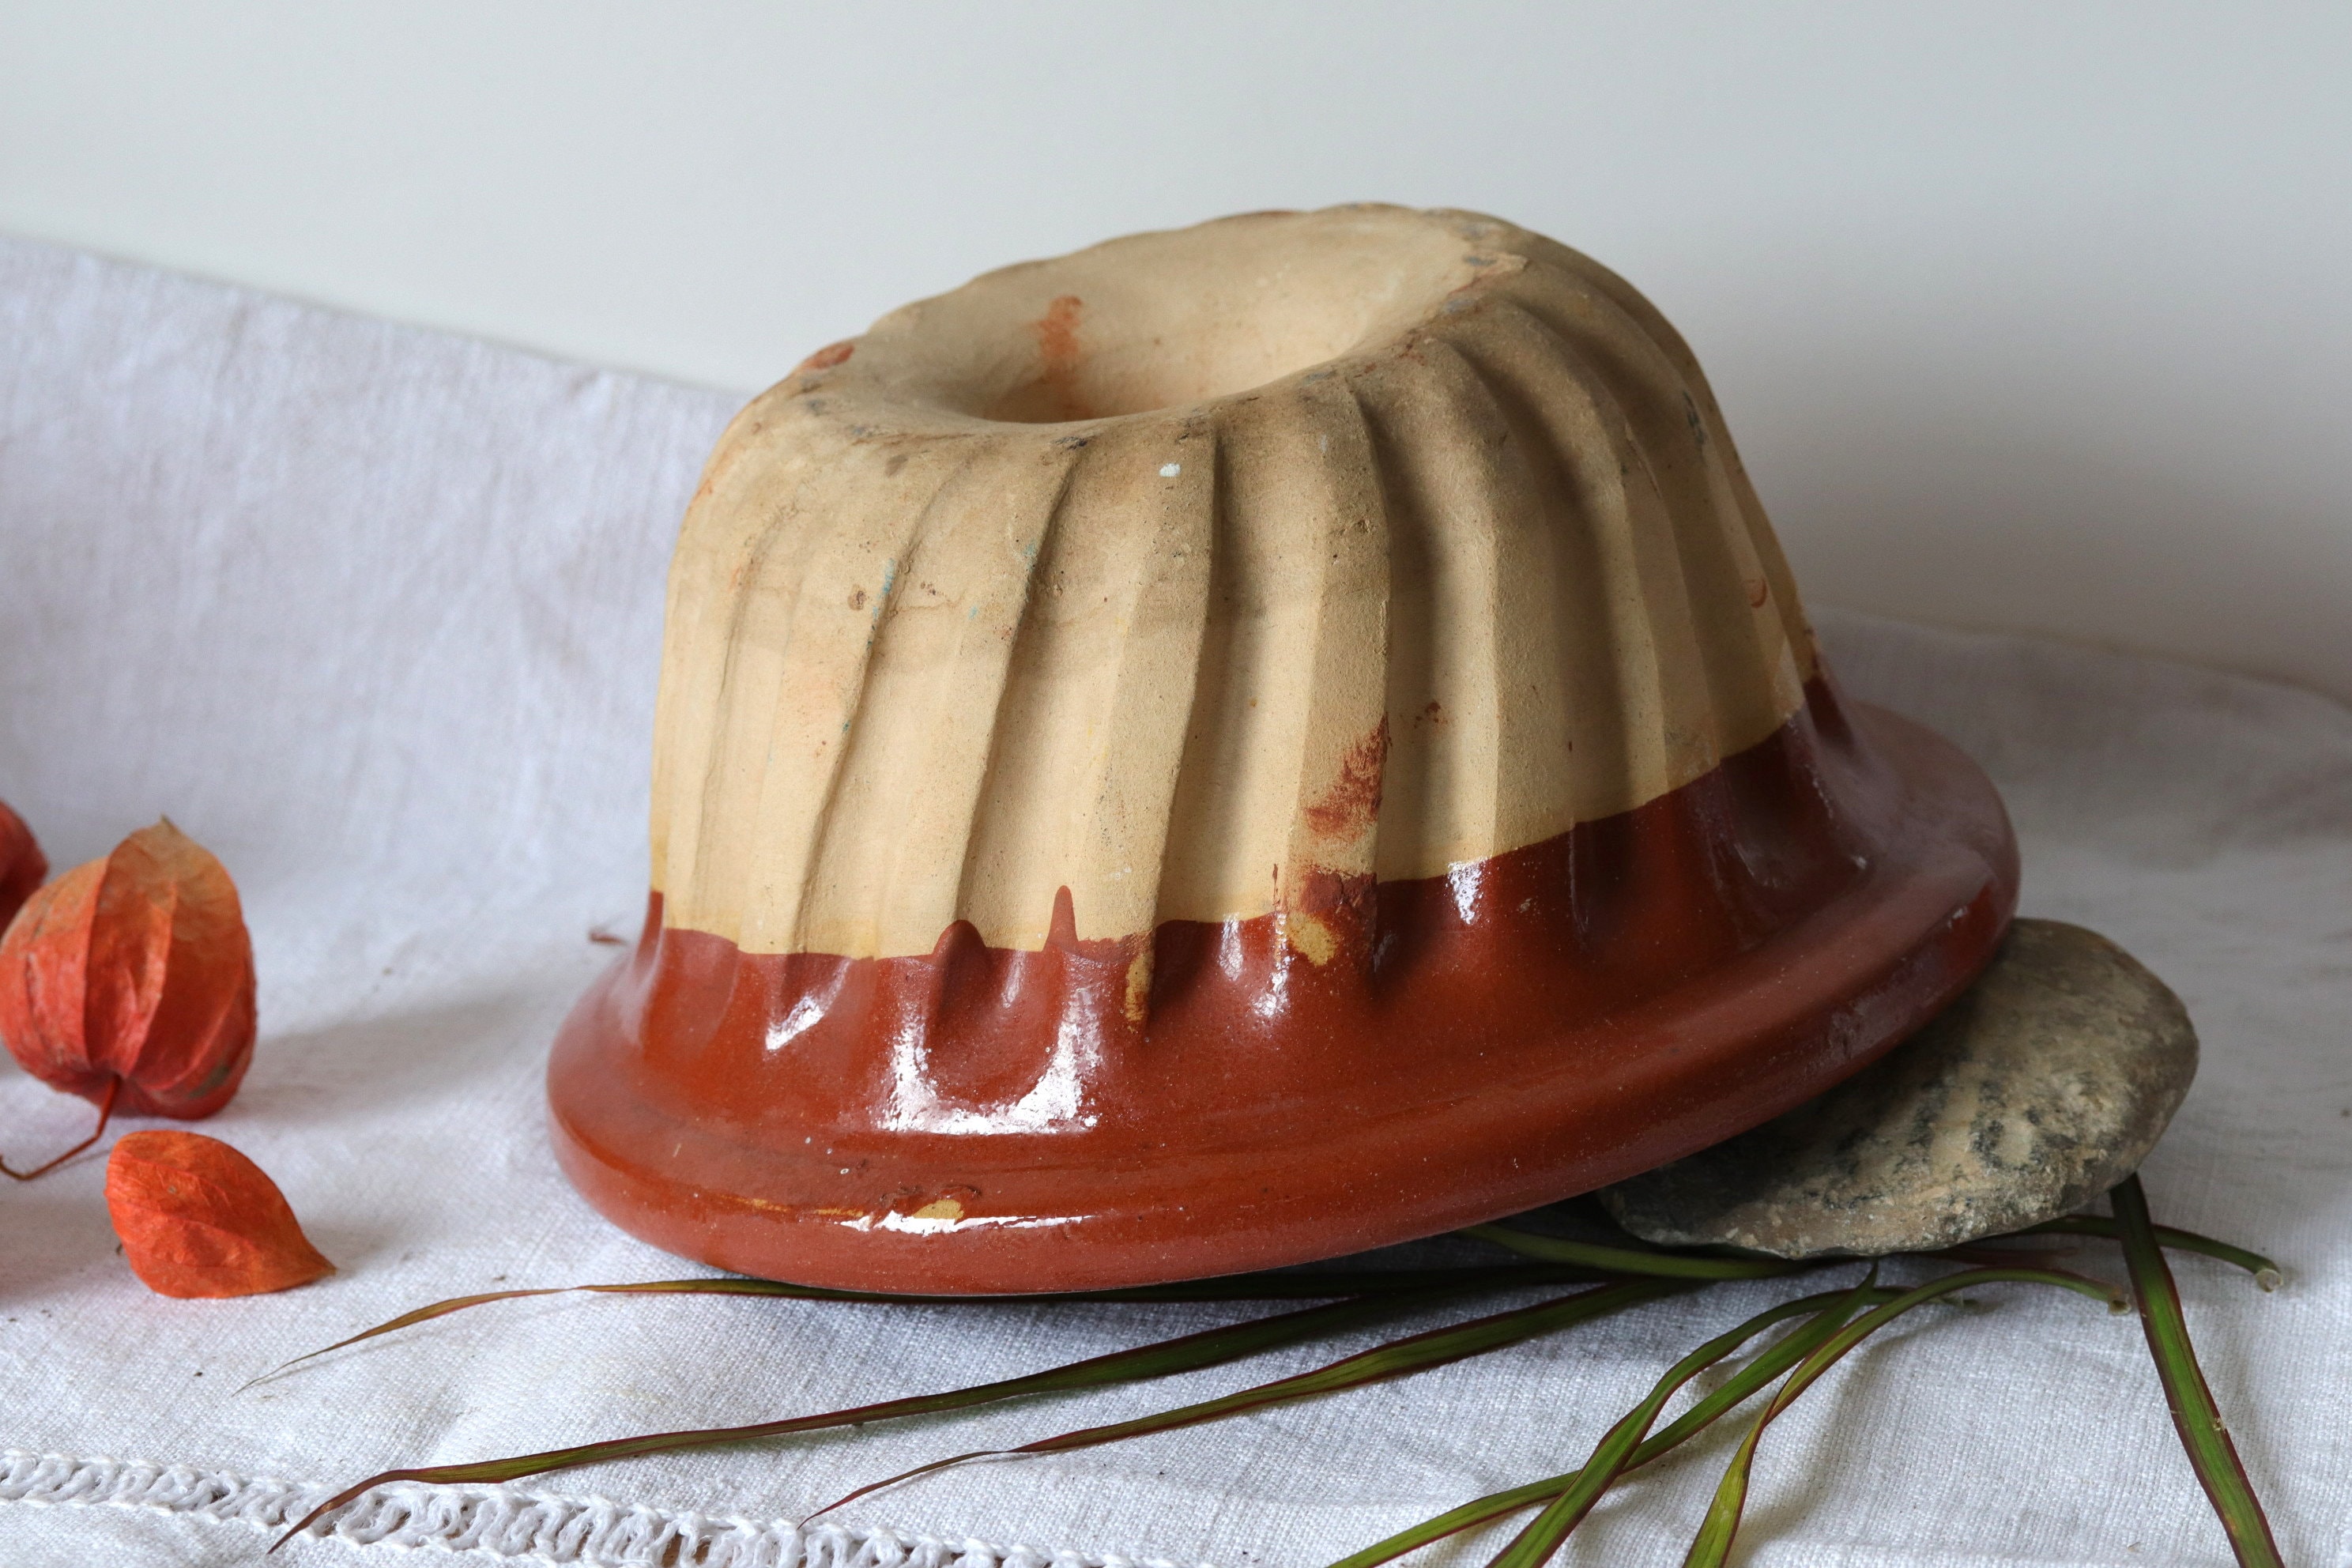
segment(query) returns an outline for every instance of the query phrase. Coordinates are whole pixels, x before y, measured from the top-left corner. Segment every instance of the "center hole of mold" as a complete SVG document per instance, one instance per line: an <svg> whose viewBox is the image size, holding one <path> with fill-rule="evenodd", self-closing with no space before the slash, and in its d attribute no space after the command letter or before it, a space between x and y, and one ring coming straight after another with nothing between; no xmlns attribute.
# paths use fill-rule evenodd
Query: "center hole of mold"
<svg viewBox="0 0 2352 1568"><path fill-rule="evenodd" d="M980 411L985 418L1021 423L1052 423L1108 417L1187 405L1249 391L1339 356L1358 342L1367 325L1359 301L1282 301L1282 308L1234 312L1202 310L1191 320L1169 320L1172 312L1119 308L1126 300L1093 305L1081 294L1057 295L1030 328L1037 347L1034 375L1001 392Z"/></svg>
<svg viewBox="0 0 2352 1568"><path fill-rule="evenodd" d="M989 367L944 392L946 402L989 419L1030 424L1098 419L1181 407L1246 393L1381 342L1426 315L1479 269L1452 236L1385 218L1358 226L1224 227L1148 237L1040 267L1017 288L986 288L954 310L958 327L991 343L970 359Z"/></svg>

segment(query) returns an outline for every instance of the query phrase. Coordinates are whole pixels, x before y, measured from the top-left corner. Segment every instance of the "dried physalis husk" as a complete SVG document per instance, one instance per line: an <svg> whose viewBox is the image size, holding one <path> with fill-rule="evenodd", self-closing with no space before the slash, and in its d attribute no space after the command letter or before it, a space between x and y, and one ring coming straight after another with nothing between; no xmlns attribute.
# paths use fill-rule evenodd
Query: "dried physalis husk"
<svg viewBox="0 0 2352 1568"><path fill-rule="evenodd" d="M25 1070L57 1088L100 1102L116 1079L122 1082L116 1108L127 1113L198 1119L219 1110L233 1095L249 1061L256 1033L255 983L250 943L235 887L222 863L166 820L129 836L107 858L77 868L35 894L0 943L0 1033Z"/></svg>
<svg viewBox="0 0 2352 1568"><path fill-rule="evenodd" d="M113 1111L194 1120L211 1115L233 1097L248 1064L256 1037L255 979L250 944L234 884L218 860L166 820L131 835L106 858L77 868L34 893L0 941L0 1038L28 1074L100 1105L100 1131Z"/></svg>
<svg viewBox="0 0 2352 1568"><path fill-rule="evenodd" d="M47 863L28 826L5 802L0 802L0 931L4 929L47 876Z"/></svg>
<svg viewBox="0 0 2352 1568"><path fill-rule="evenodd" d="M146 1131L119 1139L109 1159L105 1191L110 1213L127 1260L140 1279L159 1294L182 1298L226 1298L273 1292L306 1283L334 1271L333 1266L310 1245L279 1189L254 1163L225 1142L183 1131Z"/></svg>

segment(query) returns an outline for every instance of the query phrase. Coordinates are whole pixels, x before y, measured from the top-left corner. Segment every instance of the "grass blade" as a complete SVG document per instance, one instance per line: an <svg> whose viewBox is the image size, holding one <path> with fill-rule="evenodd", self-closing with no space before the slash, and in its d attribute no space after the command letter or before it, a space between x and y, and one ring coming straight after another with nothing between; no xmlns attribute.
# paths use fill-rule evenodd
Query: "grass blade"
<svg viewBox="0 0 2352 1568"><path fill-rule="evenodd" d="M1615 1275L1706 1280L1770 1278L1791 1273L1804 1265L1771 1258L1737 1258L1672 1252L1588 1243L1537 1235L1494 1224L1465 1226L1458 1234L1489 1241L1528 1257L1549 1262L1574 1265Z"/></svg>
<svg viewBox="0 0 2352 1568"><path fill-rule="evenodd" d="M1823 1333L1834 1331L1874 1294L1875 1268L1859 1290L1802 1298L1770 1310L1706 1342L1671 1367L1642 1401L1605 1434L1570 1484L1488 1564L1488 1568L1542 1568L1612 1484L1622 1475L1667 1400L1692 1378L1728 1356L1764 1329L1789 1317L1814 1314Z"/></svg>
<svg viewBox="0 0 2352 1568"><path fill-rule="evenodd" d="M1570 1472L1481 1497L1418 1523L1337 1561L1328 1568L1376 1568L1444 1538L1534 1506L1549 1503L1576 1479L1578 1472Z"/></svg>
<svg viewBox="0 0 2352 1568"><path fill-rule="evenodd" d="M2238 1562L2248 1568L2277 1568L2282 1561L2268 1522L2196 1361L2180 1299L2149 1217L2143 1190L2135 1173L2110 1193L2141 1321L2183 1447L2226 1533Z"/></svg>
<svg viewBox="0 0 2352 1568"><path fill-rule="evenodd" d="M2251 1274L2257 1287L2266 1292L2275 1290L2284 1280L2280 1265L2262 1255L2211 1237L2169 1226L2150 1226L2153 1239L2163 1248L2193 1252L2225 1261ZM2125 1236L2119 1221L2099 1215L2064 1215L2011 1234L2021 1237L2041 1235L2073 1235L2120 1239Z"/></svg>
<svg viewBox="0 0 2352 1568"><path fill-rule="evenodd" d="M1822 1307L1846 1300L1850 1293L1838 1291L1771 1309L1741 1326L1751 1333L1808 1304L1817 1312L1814 1319L1771 1345L1663 1430L1643 1440L1633 1453L1622 1473L1631 1473L1681 1445L1801 1361L1841 1326L1845 1319ZM1582 1471L1571 1471L1474 1500L1340 1559L1329 1568L1374 1568L1447 1535L1475 1527L1531 1506L1550 1502L1575 1483ZM1872 1299L1892 1300L1897 1292L1880 1287Z"/></svg>
<svg viewBox="0 0 2352 1568"><path fill-rule="evenodd" d="M1503 1289L1610 1279L1575 1266L1538 1264L1425 1269L1304 1270L1259 1273L1114 1290L1008 1297L929 1296L858 1292L735 1277L519 1289L457 1297L429 1303L341 1340L298 1356L247 1381L236 1393L302 1363L365 1341L476 1307L508 1300L569 1293L683 1294L780 1298L834 1302L972 1306L1079 1301L1117 1302L1207 1302L1258 1300L1316 1300L1409 1294L1440 1287L1451 1289Z"/></svg>
<svg viewBox="0 0 2352 1568"><path fill-rule="evenodd" d="M302 1363L360 1342L478 1306L529 1298L573 1293L636 1294L689 1294L774 1297L825 1301L920 1303L966 1301L971 1298L893 1296L837 1290L738 1277L719 1277L667 1280L520 1289L460 1296L429 1303L328 1345L298 1356L247 1381L237 1392Z"/></svg>
<svg viewBox="0 0 2352 1568"><path fill-rule="evenodd" d="M1726 1470L1685 1562L1686 1568L1718 1568L1731 1545L1744 1504L1756 1450L1766 1426L1814 1378L1837 1358L1832 1349L1850 1324L1844 1324L1876 1283L1877 1264L1874 1263L1862 1284L1856 1287L1842 1308L1832 1310L1842 1320L1842 1328L1811 1352L1750 1426ZM1895 1304L1889 1301L1877 1310L1882 1311Z"/></svg>
<svg viewBox="0 0 2352 1568"><path fill-rule="evenodd" d="M801 1434L911 1415L950 1411L1025 1395L1103 1386L1213 1366L1295 1342L1327 1336L1391 1312L1457 1294L1462 1287L1450 1283L1414 1292L1353 1298L1201 1331L1024 1375L948 1392L898 1399L827 1413L744 1426L649 1434L483 1461L387 1470L347 1488L317 1507L278 1539L271 1551L323 1516L380 1485L404 1480L432 1484L497 1483L603 1460Z"/></svg>
<svg viewBox="0 0 2352 1568"><path fill-rule="evenodd" d="M1106 1291L999 1299L1016 1304L1033 1300L1074 1301L1200 1302L1334 1299L1343 1297L1397 1295L1442 1287L1449 1290L1496 1289L1574 1283L1612 1283L1622 1277L1611 1271L1559 1263L1529 1263L1412 1269L1328 1269L1267 1272ZM974 1297L955 1299L971 1304Z"/></svg>
<svg viewBox="0 0 2352 1568"><path fill-rule="evenodd" d="M1574 1283L1614 1283L1623 1276L1613 1271L1570 1264L1545 1262L1410 1269L1318 1269L1259 1273L1116 1290L1044 1297L1049 1300L1166 1302L1278 1300L1322 1300L1344 1297L1400 1294L1441 1286L1450 1289L1482 1289ZM1041 1298L1007 1298L1015 1303Z"/></svg>
<svg viewBox="0 0 2352 1568"><path fill-rule="evenodd" d="M2122 1301L2113 1288L2068 1271L2029 1268L1968 1268L1904 1292L1843 1327L1811 1352L1790 1374L1751 1426L1726 1470L1685 1563L1685 1568L1720 1568L1733 1542L1746 1497L1755 1453L1765 1427L1832 1366L1871 1334L1917 1305L1975 1285L2002 1282L2031 1282L2058 1286L2106 1302L2114 1310L2121 1310Z"/></svg>
<svg viewBox="0 0 2352 1568"><path fill-rule="evenodd" d="M369 1340L477 1306L508 1300L616 1287L569 1286L520 1289L456 1297L429 1303L328 1345L303 1353L254 1376L233 1392L239 1394L297 1365ZM714 1280L707 1282L714 1287L724 1282ZM686 1281L647 1283L663 1283L682 1284Z"/></svg>
<svg viewBox="0 0 2352 1568"><path fill-rule="evenodd" d="M1206 1423L1292 1401L1405 1375L1501 1349L1691 1287L1682 1280L1643 1279L1621 1282L1393 1341L1311 1371L1215 1398L1121 1422L1073 1431L1007 1449L974 1451L935 1460L856 1489L807 1516L813 1519L887 1487L976 1458L1068 1451Z"/></svg>

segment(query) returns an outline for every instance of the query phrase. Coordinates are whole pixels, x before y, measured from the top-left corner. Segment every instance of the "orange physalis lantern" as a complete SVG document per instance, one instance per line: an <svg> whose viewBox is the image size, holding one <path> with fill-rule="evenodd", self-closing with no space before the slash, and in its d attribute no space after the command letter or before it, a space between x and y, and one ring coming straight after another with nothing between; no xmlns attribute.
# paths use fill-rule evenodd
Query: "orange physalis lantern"
<svg viewBox="0 0 2352 1568"><path fill-rule="evenodd" d="M216 1139L184 1131L150 1131L131 1133L118 1141L109 1160L106 1192L110 1214L130 1265L142 1282L160 1294L182 1298L226 1298L273 1292L306 1283L334 1271L333 1265L310 1245L278 1187L248 1157Z"/></svg>
<svg viewBox="0 0 2352 1568"><path fill-rule="evenodd" d="M233 1097L247 1068L256 1037L255 979L250 943L234 884L220 861L166 820L131 835L106 858L76 868L31 896L0 942L0 1038L28 1074L100 1105L100 1131L114 1110L194 1120L213 1114Z"/></svg>
<svg viewBox="0 0 2352 1568"><path fill-rule="evenodd" d="M48 870L47 861L27 826L4 803L0 803L0 929L4 929L45 879Z"/></svg>

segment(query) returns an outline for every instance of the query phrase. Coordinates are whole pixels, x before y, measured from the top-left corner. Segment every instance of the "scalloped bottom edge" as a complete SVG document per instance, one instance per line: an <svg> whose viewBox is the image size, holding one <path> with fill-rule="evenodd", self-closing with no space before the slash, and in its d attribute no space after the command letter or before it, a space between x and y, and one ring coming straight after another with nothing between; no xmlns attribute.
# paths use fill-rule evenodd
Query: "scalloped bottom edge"
<svg viewBox="0 0 2352 1568"><path fill-rule="evenodd" d="M481 1552L497 1557L571 1565L676 1564L679 1568L1180 1568L1173 1562L991 1544L828 1524L804 1529L791 1521L707 1518L696 1512L511 1489L394 1485L373 1492L324 1528L322 1535L352 1544ZM135 1508L275 1531L284 1530L331 1492L327 1486L142 1462L10 1449L0 1450L0 1504Z"/></svg>

